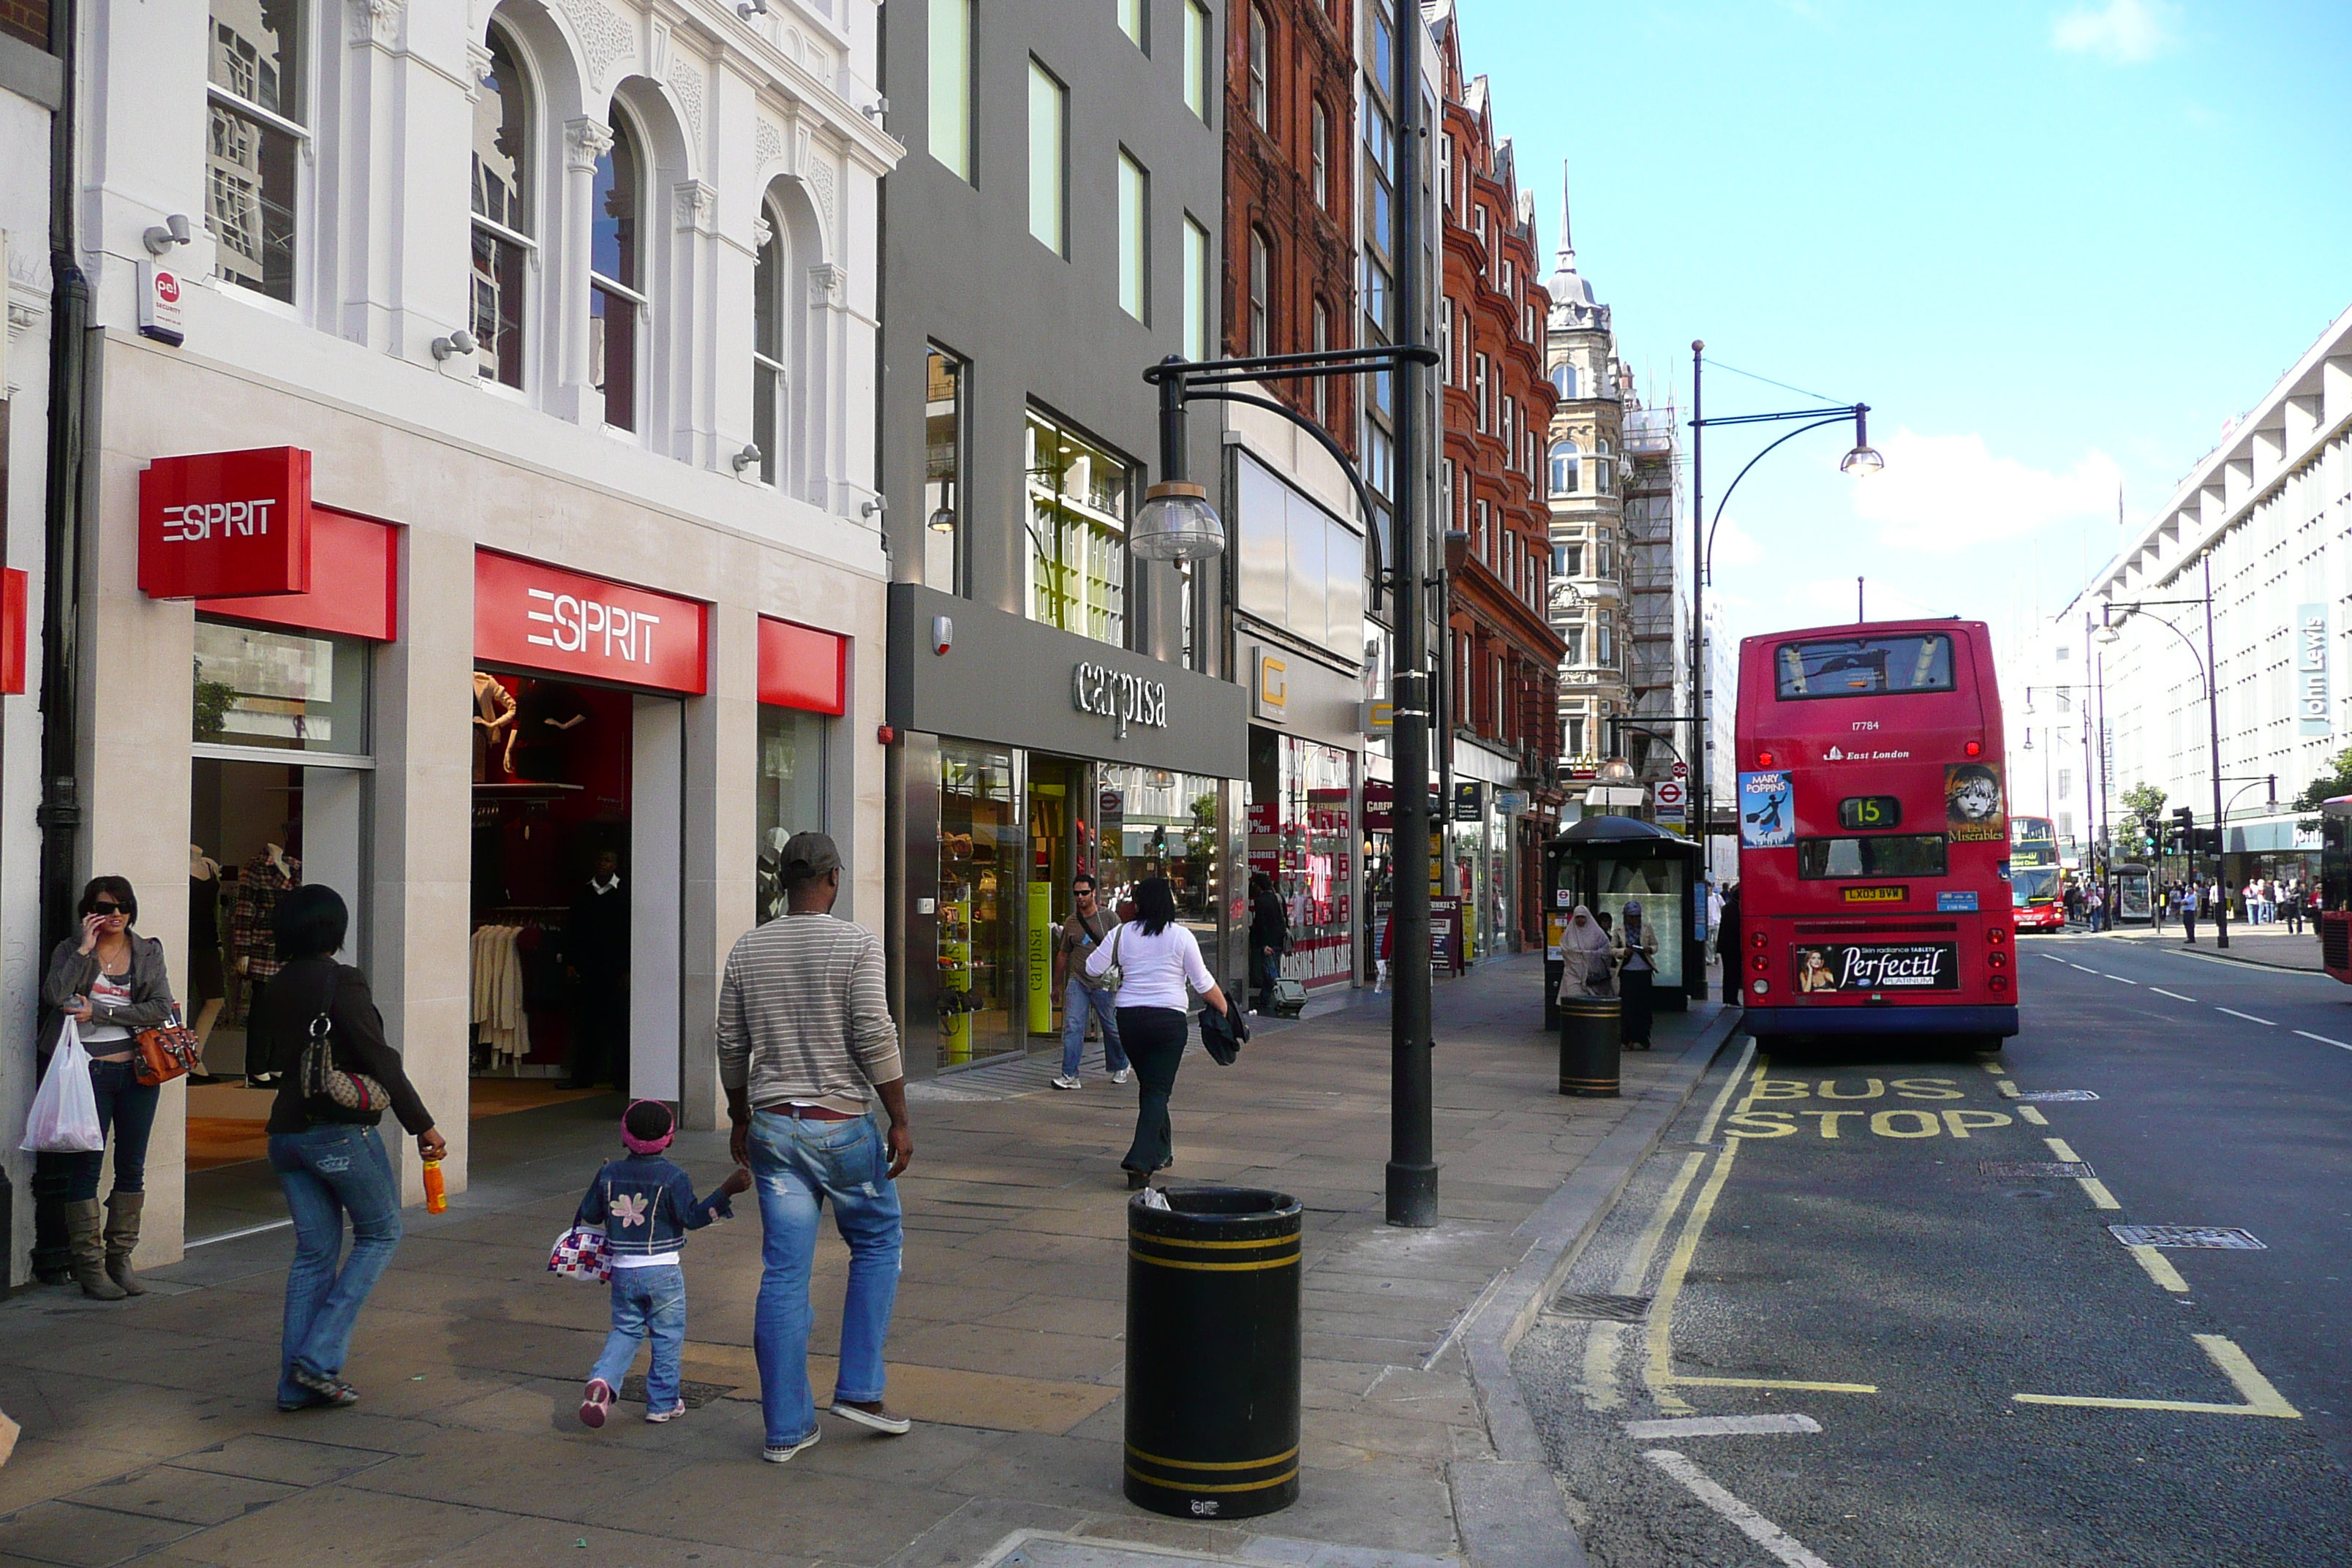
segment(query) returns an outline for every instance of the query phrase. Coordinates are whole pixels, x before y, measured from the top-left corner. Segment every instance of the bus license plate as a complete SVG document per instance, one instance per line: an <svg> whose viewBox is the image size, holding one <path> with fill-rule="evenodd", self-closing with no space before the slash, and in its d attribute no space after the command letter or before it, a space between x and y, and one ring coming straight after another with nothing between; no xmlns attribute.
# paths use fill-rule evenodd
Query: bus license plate
<svg viewBox="0 0 2352 1568"><path fill-rule="evenodd" d="M1949 942L1895 943L1853 942L1793 946L1794 989L1801 994L1895 990L1951 991L1958 989L1957 944Z"/></svg>
<svg viewBox="0 0 2352 1568"><path fill-rule="evenodd" d="M1907 899L1907 886L1872 886L1868 887L1849 887L1843 890L1843 900L1848 903L1868 904L1880 903L1901 903Z"/></svg>

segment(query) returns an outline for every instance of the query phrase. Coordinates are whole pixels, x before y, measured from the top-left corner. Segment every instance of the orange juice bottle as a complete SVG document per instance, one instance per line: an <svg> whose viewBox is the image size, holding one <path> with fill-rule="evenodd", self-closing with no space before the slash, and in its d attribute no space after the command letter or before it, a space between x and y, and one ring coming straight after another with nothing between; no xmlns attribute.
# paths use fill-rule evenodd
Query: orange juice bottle
<svg viewBox="0 0 2352 1568"><path fill-rule="evenodd" d="M438 1215L446 1212L447 1205L440 1160L425 1160L422 1166L423 1183L426 1200L425 1206L428 1214Z"/></svg>

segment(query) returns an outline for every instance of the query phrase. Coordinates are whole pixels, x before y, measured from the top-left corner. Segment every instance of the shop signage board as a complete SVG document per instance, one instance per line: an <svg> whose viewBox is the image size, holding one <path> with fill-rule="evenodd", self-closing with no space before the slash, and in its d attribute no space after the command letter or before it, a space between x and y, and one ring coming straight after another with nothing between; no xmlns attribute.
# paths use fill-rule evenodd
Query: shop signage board
<svg viewBox="0 0 2352 1568"><path fill-rule="evenodd" d="M1480 822L1485 818L1485 781L1456 781L1453 784L1453 800L1452 819L1457 822Z"/></svg>
<svg viewBox="0 0 2352 1568"><path fill-rule="evenodd" d="M759 621L759 699L761 703L837 716L845 713L850 639L835 634L762 616Z"/></svg>
<svg viewBox="0 0 2352 1568"><path fill-rule="evenodd" d="M311 586L311 457L306 449L281 447L156 458L141 473L138 585L150 597L167 600L306 594Z"/></svg>
<svg viewBox="0 0 2352 1568"><path fill-rule="evenodd" d="M496 552L476 551L475 649L478 659L564 676L688 695L706 691L707 606L698 601L611 582Z"/></svg>
<svg viewBox="0 0 2352 1568"><path fill-rule="evenodd" d="M187 286L176 268L159 259L140 262L139 330L142 336L177 347L184 342L184 296Z"/></svg>
<svg viewBox="0 0 2352 1568"><path fill-rule="evenodd" d="M1459 973L1462 968L1464 928L1463 900L1454 897L1433 897L1430 901L1429 925L1432 964L1452 973Z"/></svg>
<svg viewBox="0 0 2352 1568"><path fill-rule="evenodd" d="M257 597L199 598L195 606L202 613L258 624L388 642L396 639L398 622L398 529L389 525L316 505L311 509L310 572L313 586L310 592Z"/></svg>
<svg viewBox="0 0 2352 1568"><path fill-rule="evenodd" d="M1682 808L1686 803L1686 786L1675 779L1657 782L1652 792L1654 803L1662 810Z"/></svg>
<svg viewBox="0 0 2352 1568"><path fill-rule="evenodd" d="M2327 665L2328 612L2324 603L2300 605L2296 613L2295 672L2295 705L2298 717L2298 732L2305 735L2325 735L2330 732L2329 682Z"/></svg>
<svg viewBox="0 0 2352 1568"><path fill-rule="evenodd" d="M24 694L26 690L28 606L28 574L22 569L0 569L0 694Z"/></svg>

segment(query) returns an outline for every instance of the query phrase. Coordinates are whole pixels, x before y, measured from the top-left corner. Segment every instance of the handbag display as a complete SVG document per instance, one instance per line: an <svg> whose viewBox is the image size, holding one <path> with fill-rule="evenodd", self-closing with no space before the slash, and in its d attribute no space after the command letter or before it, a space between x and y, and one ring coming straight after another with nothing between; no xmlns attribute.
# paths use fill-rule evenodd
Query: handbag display
<svg viewBox="0 0 2352 1568"><path fill-rule="evenodd" d="M561 1279L596 1282L609 1281L613 1270L608 1235L602 1226L574 1226L561 1235L553 1245L547 1269Z"/></svg>
<svg viewBox="0 0 2352 1568"><path fill-rule="evenodd" d="M310 1026L310 1037L300 1058L297 1083L304 1100L325 1110L331 1117L337 1112L380 1113L390 1108L391 1097L383 1083L370 1075L345 1071L335 1065L332 1057L332 1024L328 1013L321 1011Z"/></svg>
<svg viewBox="0 0 2352 1568"><path fill-rule="evenodd" d="M138 1061L134 1071L137 1081L143 1086L156 1086L192 1073L201 1066L202 1045L195 1032L184 1026L176 1007L166 1023L135 1033Z"/></svg>

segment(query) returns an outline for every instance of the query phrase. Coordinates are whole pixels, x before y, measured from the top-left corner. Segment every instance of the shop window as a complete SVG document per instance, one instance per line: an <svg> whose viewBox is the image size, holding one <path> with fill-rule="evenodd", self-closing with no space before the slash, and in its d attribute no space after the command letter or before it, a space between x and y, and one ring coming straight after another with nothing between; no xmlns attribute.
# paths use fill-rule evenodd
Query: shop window
<svg viewBox="0 0 2352 1568"><path fill-rule="evenodd" d="M598 159L593 183L590 284L589 363L591 383L603 395L604 424L635 432L639 425L638 395L639 341L646 299L640 247L642 184L638 139L625 116L616 109L609 123L610 142Z"/></svg>
<svg viewBox="0 0 2352 1568"><path fill-rule="evenodd" d="M255 5L238 0L214 0L209 23L209 129L206 153L207 224L216 241L216 264L222 279L283 302L294 301L297 235L297 180L305 141L299 5Z"/></svg>
<svg viewBox="0 0 2352 1568"><path fill-rule="evenodd" d="M1025 944L1020 924L1024 845L1010 750L961 742L941 742L937 964L941 988L940 1016L941 1065L952 1065L1018 1048L1022 1042L1013 1015Z"/></svg>
<svg viewBox="0 0 2352 1568"><path fill-rule="evenodd" d="M764 703L759 706L759 759L756 789L758 920L763 922L784 913L785 898L781 878L781 851L793 833L825 830L828 824L825 792L827 718L819 713Z"/></svg>
<svg viewBox="0 0 2352 1568"><path fill-rule="evenodd" d="M1098 769L1100 812L1097 826L1100 848L1098 878L1108 909L1131 897L1136 884L1151 876L1167 876L1175 891L1179 921L1193 931L1213 970L1220 908L1225 897L1225 873L1218 822L1221 781L1212 777L1140 767L1105 765Z"/></svg>
<svg viewBox="0 0 2352 1568"><path fill-rule="evenodd" d="M1059 256L1068 255L1066 213L1066 92L1062 84L1034 58L1029 63L1028 95L1028 204L1030 233Z"/></svg>
<svg viewBox="0 0 2352 1568"><path fill-rule="evenodd" d="M504 37L494 27L488 36L488 65L478 87L473 121L471 182L472 234L471 330L478 342L478 366L480 376L520 390L524 384L525 323L528 258L536 243L530 238L531 116L522 78Z"/></svg>
<svg viewBox="0 0 2352 1568"><path fill-rule="evenodd" d="M961 539L963 535L965 384L970 372L969 363L933 344L926 354L926 470L924 552L926 584L943 592L963 594Z"/></svg>
<svg viewBox="0 0 2352 1568"><path fill-rule="evenodd" d="M931 156L961 179L971 180L971 156L972 104L971 68L972 0L929 0L927 144Z"/></svg>
<svg viewBox="0 0 2352 1568"><path fill-rule="evenodd" d="M1033 619L1103 642L1126 645L1127 534L1131 486L1129 464L1047 416L1033 411L1026 425L1024 462L1029 537L1029 601Z"/></svg>
<svg viewBox="0 0 2352 1568"><path fill-rule="evenodd" d="M196 623L192 739L201 744L358 754L368 752L368 645L360 639L316 633L256 628L201 617Z"/></svg>
<svg viewBox="0 0 2352 1568"><path fill-rule="evenodd" d="M1293 951L1282 959L1282 973L1312 988L1350 983L1354 977L1353 923L1359 913L1355 884L1355 756L1350 752L1264 730L1252 730L1246 848L1251 874L1268 877L1287 908Z"/></svg>

